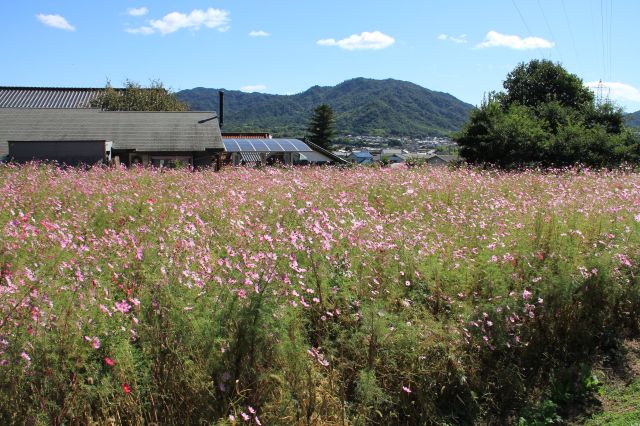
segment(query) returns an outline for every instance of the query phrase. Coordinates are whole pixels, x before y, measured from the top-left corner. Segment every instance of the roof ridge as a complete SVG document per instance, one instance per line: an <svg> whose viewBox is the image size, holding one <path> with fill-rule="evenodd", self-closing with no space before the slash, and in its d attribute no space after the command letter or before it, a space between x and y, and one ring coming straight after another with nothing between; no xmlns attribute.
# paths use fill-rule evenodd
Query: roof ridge
<svg viewBox="0 0 640 426"><path fill-rule="evenodd" d="M152 113L157 114L161 113L176 114L176 113L183 114L187 113L196 114L206 114L213 115L218 118L217 111L199 111L195 110L181 111L125 111L103 110L99 108L67 108L45 107L34 108L30 107L0 107L0 111L14 110L22 112L26 110L31 111L40 111L45 110L58 111L62 114L67 113L70 111L95 111L101 113L124 113L128 114L137 113Z"/></svg>
<svg viewBox="0 0 640 426"><path fill-rule="evenodd" d="M59 90L65 90L69 91L73 90L82 91L89 91L87 90L96 91L103 91L107 89L104 87L99 88L95 87L74 87L62 86L58 87L52 86L0 86L0 90L48 90L52 91ZM124 90L124 88L111 88L117 90Z"/></svg>

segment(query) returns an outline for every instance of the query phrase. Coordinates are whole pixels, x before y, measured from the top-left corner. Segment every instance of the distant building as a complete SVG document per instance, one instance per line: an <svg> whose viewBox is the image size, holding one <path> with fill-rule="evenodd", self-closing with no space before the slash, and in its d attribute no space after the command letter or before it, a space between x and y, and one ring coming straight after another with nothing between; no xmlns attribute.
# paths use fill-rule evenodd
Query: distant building
<svg viewBox="0 0 640 426"><path fill-rule="evenodd" d="M375 161L371 153L367 151L353 151L347 158L347 160L353 163L362 165L371 164Z"/></svg>
<svg viewBox="0 0 640 426"><path fill-rule="evenodd" d="M436 154L436 155L429 156L426 160L427 164L434 166L439 166L451 164L455 163L460 160L459 156L451 155Z"/></svg>

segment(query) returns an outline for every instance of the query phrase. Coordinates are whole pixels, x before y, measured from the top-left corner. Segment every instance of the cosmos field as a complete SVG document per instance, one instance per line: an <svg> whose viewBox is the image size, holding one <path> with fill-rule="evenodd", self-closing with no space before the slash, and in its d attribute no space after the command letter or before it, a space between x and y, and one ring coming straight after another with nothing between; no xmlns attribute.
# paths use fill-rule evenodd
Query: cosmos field
<svg viewBox="0 0 640 426"><path fill-rule="evenodd" d="M598 354L616 347L619 338L639 332L640 303L640 174L632 171L567 170L508 172L437 168L278 168L207 171L96 168L84 170L29 165L0 167L0 422L23 424L423 424L516 423L552 401L558 412L585 399L590 392L591 363Z"/></svg>

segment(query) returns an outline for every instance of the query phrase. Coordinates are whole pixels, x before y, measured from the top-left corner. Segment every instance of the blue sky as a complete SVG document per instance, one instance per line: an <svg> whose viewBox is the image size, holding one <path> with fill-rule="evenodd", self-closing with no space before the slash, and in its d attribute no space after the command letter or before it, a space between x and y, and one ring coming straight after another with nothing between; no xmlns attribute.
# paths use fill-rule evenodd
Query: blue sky
<svg viewBox="0 0 640 426"><path fill-rule="evenodd" d="M606 94L629 112L640 110L640 24L640 0L394 0L260 0L162 1L156 0L95 2L91 1L26 0L2 2L0 17L1 56L0 85L102 87L109 78L118 87L126 78L145 84L156 78L175 91L199 86L283 94L299 93L314 85L333 85L354 77L405 79L433 90L447 92L471 104L479 104L486 92L500 89L506 74L520 62L539 57L558 61L592 86L602 79Z"/></svg>

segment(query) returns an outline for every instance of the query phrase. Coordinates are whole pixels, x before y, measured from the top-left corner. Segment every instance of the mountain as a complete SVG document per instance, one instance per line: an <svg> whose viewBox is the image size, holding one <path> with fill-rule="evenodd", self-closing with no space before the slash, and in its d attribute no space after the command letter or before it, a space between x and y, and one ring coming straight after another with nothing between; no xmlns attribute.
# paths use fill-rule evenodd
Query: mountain
<svg viewBox="0 0 640 426"><path fill-rule="evenodd" d="M218 90L225 91L224 130L229 132L240 131L258 131L269 132L277 136L303 136L315 106L324 102L334 109L338 134L393 136L443 136L460 129L473 106L463 102L449 94L430 90L409 82L390 79L380 80L356 78L334 86L322 87L316 85L301 93L293 95L276 95L206 88L196 88L177 92L175 96L188 104L191 110L218 110Z"/></svg>
<svg viewBox="0 0 640 426"><path fill-rule="evenodd" d="M636 128L640 128L640 111L636 111L636 112L628 114L625 117L625 121L628 126L634 127Z"/></svg>

